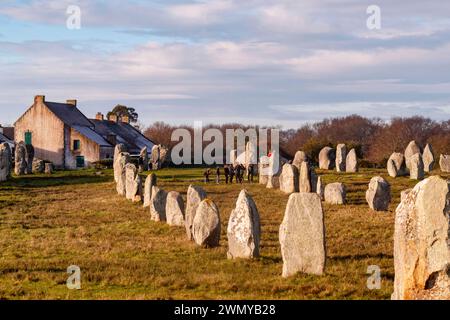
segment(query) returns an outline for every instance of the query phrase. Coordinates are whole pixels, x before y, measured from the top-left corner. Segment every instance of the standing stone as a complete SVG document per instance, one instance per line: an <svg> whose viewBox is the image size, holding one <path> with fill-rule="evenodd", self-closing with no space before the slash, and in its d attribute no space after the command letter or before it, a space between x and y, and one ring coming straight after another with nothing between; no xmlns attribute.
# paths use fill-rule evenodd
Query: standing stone
<svg viewBox="0 0 450 320"><path fill-rule="evenodd" d="M283 268L282 277L288 277L300 272L317 275L321 275L324 273L326 257L324 216L320 197L314 193L295 193L290 195L285 212L284 218L280 227L279 236L283 261Z"/></svg>
<svg viewBox="0 0 450 320"><path fill-rule="evenodd" d="M163 190L159 188L155 185L152 189L152 197L150 207L151 220L154 221L158 222L162 221L166 221L166 209L167 193Z"/></svg>
<svg viewBox="0 0 450 320"><path fill-rule="evenodd" d="M449 271L450 261L450 187L449 182L437 176L433 176L418 183L402 201L396 210L394 240L394 265L395 269L394 292L391 299L398 300L450 300L450 275Z"/></svg>
<svg viewBox="0 0 450 320"><path fill-rule="evenodd" d="M247 171L248 169L250 167L248 166L257 164L258 159L257 154L257 147L252 141L248 141L246 145L245 152L245 167Z"/></svg>
<svg viewBox="0 0 450 320"><path fill-rule="evenodd" d="M136 189L135 182L136 184L137 169L135 165L131 163L127 163L125 167L125 179L126 183L125 184L126 195L126 199L131 200L135 198L136 194L135 193Z"/></svg>
<svg viewBox="0 0 450 320"><path fill-rule="evenodd" d="M141 150L139 158L139 172L148 171L149 169L149 164L148 151L147 147L145 147Z"/></svg>
<svg viewBox="0 0 450 320"><path fill-rule="evenodd" d="M322 201L324 200L324 184L323 186L322 178L319 176L317 179L316 192L319 196Z"/></svg>
<svg viewBox="0 0 450 320"><path fill-rule="evenodd" d="M337 172L345 172L346 170L346 165L347 149L345 144L338 144L336 148L336 168Z"/></svg>
<svg viewBox="0 0 450 320"><path fill-rule="evenodd" d="M151 158L152 166L152 170L159 170L160 168L160 149L159 145L154 145L152 149L152 160Z"/></svg>
<svg viewBox="0 0 450 320"><path fill-rule="evenodd" d="M116 162L115 175L117 170L117 179L116 190L118 194L122 196L126 196L126 166L129 162L130 161L130 157L129 153L120 153L118 157L117 158Z"/></svg>
<svg viewBox="0 0 450 320"><path fill-rule="evenodd" d="M299 188L298 179L298 175L299 177L298 171L296 167L290 164L285 164L283 167L282 172L279 178L279 182L280 188L281 191L287 194L298 192Z"/></svg>
<svg viewBox="0 0 450 320"><path fill-rule="evenodd" d="M116 183L120 182L119 181L119 177L121 176L123 167L121 165L121 153L126 153L126 147L122 144L118 144L115 146L113 164L114 174L114 178Z"/></svg>
<svg viewBox="0 0 450 320"><path fill-rule="evenodd" d="M169 155L169 149L161 145L160 146L160 167L162 168L167 161L168 161Z"/></svg>
<svg viewBox="0 0 450 320"><path fill-rule="evenodd" d="M31 145L25 145L26 155L25 157L26 159L27 166L25 172L27 174L32 174L33 172L33 163L35 152L34 147Z"/></svg>
<svg viewBox="0 0 450 320"><path fill-rule="evenodd" d="M2 182L6 181L10 178L11 174L11 168L12 156L10 147L8 143L3 143L1 144L0 145L0 182Z"/></svg>
<svg viewBox="0 0 450 320"><path fill-rule="evenodd" d="M431 144L427 144L425 148L422 156L424 164L424 171L426 172L430 172L433 170L435 162L435 159L433 150Z"/></svg>
<svg viewBox="0 0 450 320"><path fill-rule="evenodd" d="M356 151L353 147L347 155L346 160L346 172L349 173L355 173L359 171L357 156Z"/></svg>
<svg viewBox="0 0 450 320"><path fill-rule="evenodd" d="M415 153L410 159L410 179L419 180L420 180L424 178L424 164L422 159L422 155L419 153Z"/></svg>
<svg viewBox="0 0 450 320"><path fill-rule="evenodd" d="M328 147L325 147L320 151L319 156L319 167L320 169L331 170L334 168L335 162L335 152L332 148Z"/></svg>
<svg viewBox="0 0 450 320"><path fill-rule="evenodd" d="M221 225L219 211L215 203L209 199L203 199L198 206L193 222L192 227L192 235L194 240L197 245L211 248L219 246L220 237L221 229Z"/></svg>
<svg viewBox="0 0 450 320"><path fill-rule="evenodd" d="M439 164L440 166L440 170L443 172L450 172L450 155L442 155L441 153L440 158Z"/></svg>
<svg viewBox="0 0 450 320"><path fill-rule="evenodd" d="M308 162L308 158L305 152L303 151L300 151L296 152L293 162L293 165L297 167L298 170L300 170L302 162Z"/></svg>
<svg viewBox="0 0 450 320"><path fill-rule="evenodd" d="M240 258L253 258L259 256L259 248L261 231L259 214L255 203L246 190L242 190L237 200L235 209L231 213L227 232L229 249L227 255L229 259Z"/></svg>
<svg viewBox="0 0 450 320"><path fill-rule="evenodd" d="M152 188L157 185L157 176L153 173L152 173L148 175L145 181L144 190L144 202L143 207L145 208L150 206L152 194Z"/></svg>
<svg viewBox="0 0 450 320"><path fill-rule="evenodd" d="M340 205L346 203L346 190L345 186L341 183L335 182L337 183L333 183L326 185L324 193L325 202L331 204L336 204Z"/></svg>
<svg viewBox="0 0 450 320"><path fill-rule="evenodd" d="M171 226L177 226L181 227L185 226L184 210L185 210L184 206L184 202L182 197L180 193L172 191L167 194L166 207L165 211L166 213L167 224Z"/></svg>
<svg viewBox="0 0 450 320"><path fill-rule="evenodd" d="M409 189L408 189L401 191L401 202L403 202L411 191L414 189L411 188Z"/></svg>
<svg viewBox="0 0 450 320"><path fill-rule="evenodd" d="M369 184L369 188L366 192L366 201L368 202L369 206L372 210L379 211L387 211L391 200L391 191L390 184L386 180L381 177L377 176L372 178Z"/></svg>
<svg viewBox="0 0 450 320"><path fill-rule="evenodd" d="M258 172L259 176L259 184L267 185L269 178L268 172L269 168L269 158L266 156L262 157L261 156L260 160Z"/></svg>
<svg viewBox="0 0 450 320"><path fill-rule="evenodd" d="M414 140L410 142L405 150L404 156L405 156L406 167L409 169L411 169L411 164L410 166L411 158L412 156L418 153L420 154L421 152L420 148Z"/></svg>
<svg viewBox="0 0 450 320"><path fill-rule="evenodd" d="M136 177L133 185L132 194L133 195L132 202L142 202L143 200L143 195L142 180L139 174L136 174Z"/></svg>
<svg viewBox="0 0 450 320"><path fill-rule="evenodd" d="M20 143L16 145L15 152L15 174L18 176L23 175L26 173L27 169L27 165L26 158L27 154L26 147L24 143L25 142L20 142Z"/></svg>
<svg viewBox="0 0 450 320"><path fill-rule="evenodd" d="M45 167L45 161L44 161L40 159L34 159L32 166L32 171L33 173L40 174L44 173Z"/></svg>
<svg viewBox="0 0 450 320"><path fill-rule="evenodd" d="M317 181L317 177L313 168L310 166L308 162L302 162L300 167L299 180L299 192L316 192Z"/></svg>
<svg viewBox="0 0 450 320"><path fill-rule="evenodd" d="M280 176L269 176L266 188L271 189L278 189L280 186Z"/></svg>
<svg viewBox="0 0 450 320"><path fill-rule="evenodd" d="M52 174L54 170L53 164L51 163L45 163L45 174Z"/></svg>
<svg viewBox="0 0 450 320"><path fill-rule="evenodd" d="M408 169L406 168L406 164L404 155L401 153L393 153L390 157L387 163L387 168L389 176L394 177L403 176L407 174L408 174Z"/></svg>
<svg viewBox="0 0 450 320"><path fill-rule="evenodd" d="M206 192L200 187L196 186L190 185L187 192L187 197L185 217L185 224L187 236L189 240L193 240L192 231L192 227L193 221L195 217L197 209L201 201L203 201L207 196Z"/></svg>

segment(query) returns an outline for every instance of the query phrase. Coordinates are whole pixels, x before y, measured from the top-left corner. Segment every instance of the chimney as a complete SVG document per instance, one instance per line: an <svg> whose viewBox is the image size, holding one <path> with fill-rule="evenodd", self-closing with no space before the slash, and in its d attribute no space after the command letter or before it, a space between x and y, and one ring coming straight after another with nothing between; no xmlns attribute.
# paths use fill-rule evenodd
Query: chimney
<svg viewBox="0 0 450 320"><path fill-rule="evenodd" d="M37 103L45 103L45 96L43 95L36 95L34 99L34 103L36 104Z"/></svg>
<svg viewBox="0 0 450 320"><path fill-rule="evenodd" d="M66 104L71 105L75 107L77 106L77 100L73 99L69 100L66 100Z"/></svg>
<svg viewBox="0 0 450 320"><path fill-rule="evenodd" d="M116 114L111 114L108 116L108 120L113 122L117 122L118 118Z"/></svg>
<svg viewBox="0 0 450 320"><path fill-rule="evenodd" d="M127 115L122 115L121 120L123 123L129 124L130 122L129 116Z"/></svg>
<svg viewBox="0 0 450 320"><path fill-rule="evenodd" d="M98 120L103 121L104 119L104 115L100 112L99 111L96 115L96 120Z"/></svg>

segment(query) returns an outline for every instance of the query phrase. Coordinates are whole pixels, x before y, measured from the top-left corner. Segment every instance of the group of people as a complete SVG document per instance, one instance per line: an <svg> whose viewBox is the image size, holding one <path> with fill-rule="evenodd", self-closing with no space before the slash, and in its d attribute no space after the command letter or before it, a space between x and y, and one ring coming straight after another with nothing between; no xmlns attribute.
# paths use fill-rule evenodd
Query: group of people
<svg viewBox="0 0 450 320"><path fill-rule="evenodd" d="M226 164L223 168L223 173L225 177L225 184L232 184L234 179L236 183L243 184L245 175L247 176L247 180L249 183L253 183L254 177L254 165L250 164L247 169L244 165L240 164L235 166ZM222 172L220 167L216 167L215 182L220 185ZM210 177L212 173L211 169L209 168L204 171L204 182L207 183L211 182Z"/></svg>

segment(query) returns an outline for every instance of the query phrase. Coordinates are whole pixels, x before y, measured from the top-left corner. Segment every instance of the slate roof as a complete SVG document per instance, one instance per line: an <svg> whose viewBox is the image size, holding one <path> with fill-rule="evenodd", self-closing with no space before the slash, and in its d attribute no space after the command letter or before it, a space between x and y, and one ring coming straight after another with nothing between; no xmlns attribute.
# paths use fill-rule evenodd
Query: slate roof
<svg viewBox="0 0 450 320"><path fill-rule="evenodd" d="M88 127L84 126L73 125L73 129L74 129L84 136L98 144L98 145L103 146L111 147L112 145L107 141L100 135L92 129Z"/></svg>
<svg viewBox="0 0 450 320"><path fill-rule="evenodd" d="M147 147L149 154L155 144L144 136L141 132L129 124L121 122L116 122L105 120L101 120L91 119L90 121L94 124L95 128L94 130L105 138L109 135L115 135L117 140L117 144L123 143L127 148L129 153L133 155L139 154L143 147Z"/></svg>
<svg viewBox="0 0 450 320"><path fill-rule="evenodd" d="M45 105L62 121L67 125L72 127L75 125L81 126L94 127L87 117L85 117L77 107L69 104L61 103L49 102L45 101Z"/></svg>

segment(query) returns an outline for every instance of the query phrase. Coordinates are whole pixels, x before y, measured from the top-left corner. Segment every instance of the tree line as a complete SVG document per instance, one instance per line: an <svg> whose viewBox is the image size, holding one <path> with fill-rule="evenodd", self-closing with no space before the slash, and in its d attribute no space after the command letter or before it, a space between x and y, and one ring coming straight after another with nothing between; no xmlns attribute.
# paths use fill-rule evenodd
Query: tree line
<svg viewBox="0 0 450 320"><path fill-rule="evenodd" d="M437 157L441 154L450 154L450 120L438 121L419 116L393 118L389 121L385 121L378 118L368 118L357 115L349 115L351 116L330 118L314 123L305 124L297 129L280 130L280 148L284 154L293 158L297 151L302 150L307 153L310 158L317 161L318 155L321 149L326 146L336 147L338 143L345 143L350 148L355 148L363 166L384 166L392 152L403 152L410 141L415 140L423 149L427 143L431 144ZM171 134L175 129L183 128L193 132L193 127L187 125L175 126L162 122L155 122L144 130L144 135L156 143L172 148L177 142L171 141ZM237 123L219 125L208 125L203 129L214 128L224 133L227 129L248 129L252 126L244 126Z"/></svg>

